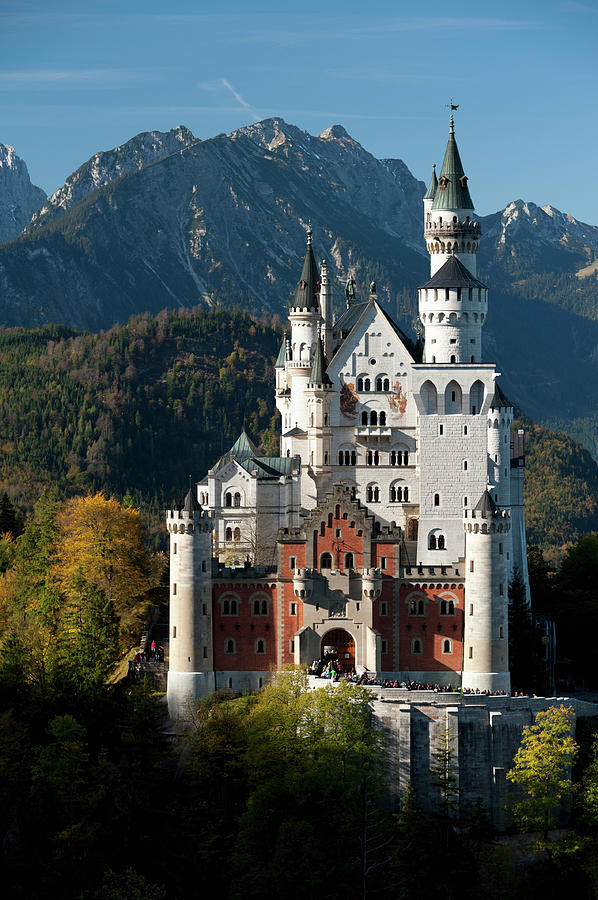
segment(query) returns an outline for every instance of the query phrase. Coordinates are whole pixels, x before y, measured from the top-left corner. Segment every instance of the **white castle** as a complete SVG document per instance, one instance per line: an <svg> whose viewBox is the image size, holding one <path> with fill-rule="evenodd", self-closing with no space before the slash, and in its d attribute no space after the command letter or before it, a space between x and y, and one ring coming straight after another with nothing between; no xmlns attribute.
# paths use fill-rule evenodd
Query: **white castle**
<svg viewBox="0 0 598 900"><path fill-rule="evenodd" d="M511 434L513 410L500 389L495 364L484 360L482 336L488 308L488 288L477 278L476 263L481 233L457 146L451 114L449 138L439 178L434 172L423 201L425 238L430 258L430 278L419 290L419 314L424 340L411 341L378 303L374 283L366 302L357 302L349 282L346 311L334 322L331 286L326 264L317 267L309 228L306 255L289 313L290 334L284 338L276 364L276 402L282 421L280 457L262 457L244 433L189 495L182 507L168 511L171 568L169 704L175 713L189 695L197 696L219 688L258 689L276 666L334 654L344 668L399 679L492 692L510 690L508 655L508 586L516 567L527 586L521 436Z"/></svg>

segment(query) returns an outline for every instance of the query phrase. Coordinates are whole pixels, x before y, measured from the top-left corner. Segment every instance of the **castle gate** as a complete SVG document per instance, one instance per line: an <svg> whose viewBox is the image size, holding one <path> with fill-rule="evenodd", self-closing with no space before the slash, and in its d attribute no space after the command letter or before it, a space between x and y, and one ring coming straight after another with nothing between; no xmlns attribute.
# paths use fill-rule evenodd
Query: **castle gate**
<svg viewBox="0 0 598 900"><path fill-rule="evenodd" d="M335 654L338 658L340 668L342 672L352 672L355 667L355 643L353 638L346 630L338 628L327 632L322 639L321 644L321 656L324 657L328 654Z"/></svg>

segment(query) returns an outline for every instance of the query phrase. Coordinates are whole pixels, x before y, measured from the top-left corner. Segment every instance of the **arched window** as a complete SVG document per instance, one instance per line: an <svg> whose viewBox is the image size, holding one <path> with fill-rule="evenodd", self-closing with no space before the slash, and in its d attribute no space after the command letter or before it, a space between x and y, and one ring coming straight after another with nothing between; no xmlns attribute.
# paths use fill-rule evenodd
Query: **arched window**
<svg viewBox="0 0 598 900"><path fill-rule="evenodd" d="M411 645L411 652L414 654L422 654L422 644L421 639L417 638L413 638Z"/></svg>
<svg viewBox="0 0 598 900"><path fill-rule="evenodd" d="M232 505L232 496L228 491L225 495L225 507L231 507Z"/></svg>
<svg viewBox="0 0 598 900"><path fill-rule="evenodd" d="M462 391L460 386L456 381L452 380L447 386L445 393L445 414L461 414L462 410ZM451 362L455 361L453 357L451 357Z"/></svg>
<svg viewBox="0 0 598 900"><path fill-rule="evenodd" d="M396 502L396 488L393 486L390 487L389 497L389 501L392 502Z"/></svg>
<svg viewBox="0 0 598 900"><path fill-rule="evenodd" d="M429 380L422 385L420 396L426 414L436 414L438 406L437 397L437 391L435 385Z"/></svg>
<svg viewBox="0 0 598 900"><path fill-rule="evenodd" d="M455 608L453 600L442 599L440 605L440 615L449 615L453 616L455 613Z"/></svg>
<svg viewBox="0 0 598 900"><path fill-rule="evenodd" d="M339 451L338 456L338 464L342 466L344 463L344 455L343 451Z"/></svg>
<svg viewBox="0 0 598 900"><path fill-rule="evenodd" d="M437 542L436 535L432 533L429 537L428 548L428 549L432 550L436 550L437 548Z"/></svg>
<svg viewBox="0 0 598 900"><path fill-rule="evenodd" d="M377 426L378 422L378 416L377 411L373 410L370 414L370 425L375 426Z"/></svg>
<svg viewBox="0 0 598 900"><path fill-rule="evenodd" d="M470 412L472 415L479 414L482 408L484 399L484 385L480 380L476 380L471 387L469 395L470 407Z"/></svg>
<svg viewBox="0 0 598 900"><path fill-rule="evenodd" d="M356 451L351 451L351 465L356 465Z"/></svg>
<svg viewBox="0 0 598 900"><path fill-rule="evenodd" d="M385 426L386 424L386 413L382 410L379 415L379 422L380 426Z"/></svg>
<svg viewBox="0 0 598 900"><path fill-rule="evenodd" d="M241 496L239 492L235 492L234 497L234 507L240 507L241 505Z"/></svg>
<svg viewBox="0 0 598 900"><path fill-rule="evenodd" d="M225 533L225 540L228 541L232 541L232 528L228 527L227 526Z"/></svg>
<svg viewBox="0 0 598 900"><path fill-rule="evenodd" d="M376 381L376 390L377 392L381 392L382 390L382 380L381 378L377 378Z"/></svg>
<svg viewBox="0 0 598 900"><path fill-rule="evenodd" d="M264 654L265 652L265 643L264 639L260 639L262 638L256 640L255 646L255 650L256 654Z"/></svg>
<svg viewBox="0 0 598 900"><path fill-rule="evenodd" d="M322 521L320 525L320 536L324 537L326 528L325 522Z"/></svg>
<svg viewBox="0 0 598 900"><path fill-rule="evenodd" d="M223 607L222 609L223 615L229 615L230 613L230 605L228 600L224 600L223 603Z"/></svg>
<svg viewBox="0 0 598 900"><path fill-rule="evenodd" d="M361 417L361 422L362 426L367 426L368 422L368 416L366 411L363 411Z"/></svg>
<svg viewBox="0 0 598 900"><path fill-rule="evenodd" d="M451 654L452 652L452 641L449 639L444 639L442 643L442 653L445 654Z"/></svg>
<svg viewBox="0 0 598 900"><path fill-rule="evenodd" d="M236 542L240 540L241 536L240 528L239 527L235 527L233 535L234 539Z"/></svg>
<svg viewBox="0 0 598 900"><path fill-rule="evenodd" d="M364 391L369 392L371 388L371 383L369 378L364 379Z"/></svg>
<svg viewBox="0 0 598 900"><path fill-rule="evenodd" d="M353 553L346 553L345 556L344 566L345 570L354 568L354 558Z"/></svg>
<svg viewBox="0 0 598 900"><path fill-rule="evenodd" d="M405 487L403 491L403 502L408 502L409 496L409 491L408 487Z"/></svg>
<svg viewBox="0 0 598 900"><path fill-rule="evenodd" d="M332 569L332 557L330 553L326 552L321 554L320 561L320 569Z"/></svg>
<svg viewBox="0 0 598 900"><path fill-rule="evenodd" d="M443 534L439 534L438 539L437 546L439 550L444 550L445 548L445 538Z"/></svg>
<svg viewBox="0 0 598 900"><path fill-rule="evenodd" d="M235 642L233 638L229 638L225 641L225 645L224 652L227 654L235 654Z"/></svg>
<svg viewBox="0 0 598 900"><path fill-rule="evenodd" d="M383 390L384 392L388 392L390 388L390 386L389 388L390 383L388 378L385 378L383 382Z"/></svg>
<svg viewBox="0 0 598 900"><path fill-rule="evenodd" d="M434 496L434 505L435 507L439 507L440 505L440 495L437 493L435 493Z"/></svg>

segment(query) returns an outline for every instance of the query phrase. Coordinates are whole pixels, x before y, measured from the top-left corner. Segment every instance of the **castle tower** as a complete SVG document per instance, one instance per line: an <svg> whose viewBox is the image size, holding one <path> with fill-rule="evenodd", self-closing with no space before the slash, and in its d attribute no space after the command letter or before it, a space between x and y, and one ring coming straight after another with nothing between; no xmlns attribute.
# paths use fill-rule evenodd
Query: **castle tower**
<svg viewBox="0 0 598 900"><path fill-rule="evenodd" d="M491 494L498 507L502 509L510 508L511 504L510 449L510 433L513 417L513 409L505 397L498 383L495 383L495 392L488 411L488 482L491 487Z"/></svg>
<svg viewBox="0 0 598 900"><path fill-rule="evenodd" d="M285 432L295 429L306 431L308 427L308 414L305 393L310 377L311 370L318 339L321 320L320 309L320 279L312 248L312 231L310 226L307 233L307 247L300 278L297 286L289 313L289 321L291 328L291 334L286 356L285 367L286 379L290 394L283 417L283 430L282 451L285 456L289 450L292 457L297 450L285 438ZM309 459L302 459L303 463L307 464Z"/></svg>
<svg viewBox="0 0 598 900"><path fill-rule="evenodd" d="M508 654L508 578L507 551L510 528L510 512L498 508L489 492L485 491L474 509L466 509L464 515L466 554L466 584L464 625L462 685L464 689L510 692L510 680Z"/></svg>
<svg viewBox="0 0 598 900"><path fill-rule="evenodd" d="M327 265L325 261L322 261L321 270L321 282L320 299L321 315L323 323L323 327L322 336L323 340L324 354L327 360L332 359L333 345L333 322L332 293L331 284L329 283Z"/></svg>
<svg viewBox="0 0 598 900"><path fill-rule="evenodd" d="M309 458L308 463L315 476L319 494L323 495L331 487L332 469L332 451L331 406L334 393L333 386L326 372L327 363L321 338L318 338L305 394L308 412L308 448Z"/></svg>
<svg viewBox="0 0 598 900"><path fill-rule="evenodd" d="M424 198L425 234L427 247L431 257L431 276L441 269L452 253L456 255L475 278L476 274L476 260L481 232L481 224L474 220L474 207L468 187L468 179L464 172L454 132L454 120L451 112L449 136L441 171L435 186L436 174L434 170L432 179Z"/></svg>
<svg viewBox="0 0 598 900"><path fill-rule="evenodd" d="M480 224L473 219L474 209L455 138L453 117L451 113L449 138L440 176L437 180L435 166L424 200L424 228L427 247L430 254L431 278L418 290L420 319L424 327L425 337L424 361L428 363L449 364L474 364L482 361L482 327L487 316L488 302L486 286L476 278L476 259L481 231Z"/></svg>
<svg viewBox="0 0 598 900"><path fill-rule="evenodd" d="M167 692L169 712L172 718L182 715L189 700L215 691L213 663L211 596L212 591L211 560L212 522L197 502L191 487L181 508L167 511L167 527L170 535L169 652L169 666Z"/></svg>

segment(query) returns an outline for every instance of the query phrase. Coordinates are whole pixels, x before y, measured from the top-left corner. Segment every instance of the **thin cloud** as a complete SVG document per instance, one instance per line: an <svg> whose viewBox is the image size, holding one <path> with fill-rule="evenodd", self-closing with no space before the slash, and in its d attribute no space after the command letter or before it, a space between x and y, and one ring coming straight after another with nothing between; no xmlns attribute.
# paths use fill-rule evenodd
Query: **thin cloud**
<svg viewBox="0 0 598 900"><path fill-rule="evenodd" d="M101 88L121 83L125 81L134 81L147 78L149 70L115 68L113 69L47 69L0 71L0 90L17 90L44 89L56 87L74 90L80 89Z"/></svg>

